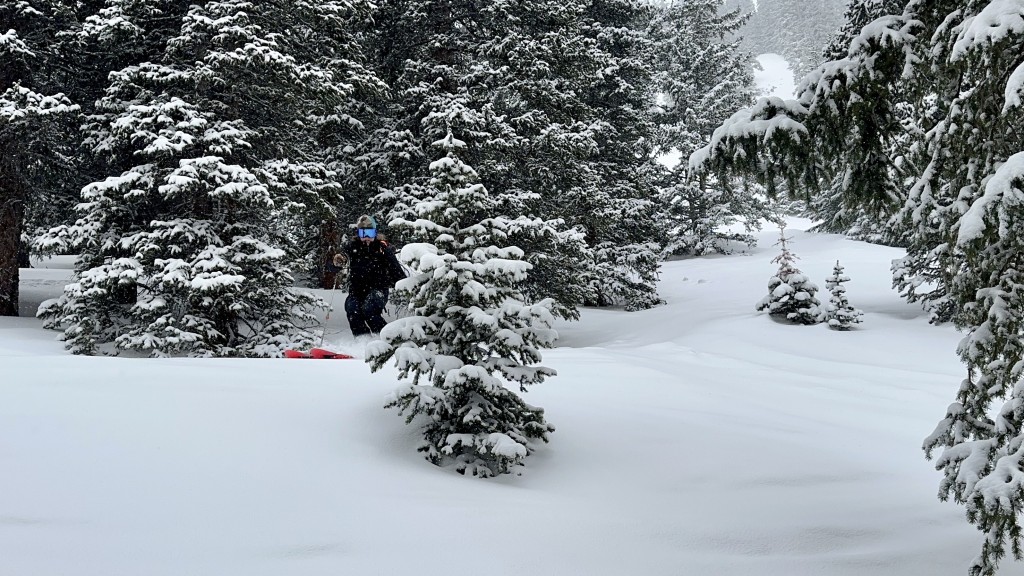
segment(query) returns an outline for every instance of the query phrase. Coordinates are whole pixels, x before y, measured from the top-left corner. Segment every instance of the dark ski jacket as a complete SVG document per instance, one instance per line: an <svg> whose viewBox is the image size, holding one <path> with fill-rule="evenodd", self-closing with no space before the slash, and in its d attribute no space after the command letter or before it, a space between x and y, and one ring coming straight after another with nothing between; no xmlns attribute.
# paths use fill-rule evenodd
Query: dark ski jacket
<svg viewBox="0 0 1024 576"><path fill-rule="evenodd" d="M348 257L349 265L349 293L358 298L363 298L372 290L386 290L391 288L397 281L406 277L406 273L397 259L393 251L387 243L379 238L366 245L356 237L343 247L343 253Z"/></svg>

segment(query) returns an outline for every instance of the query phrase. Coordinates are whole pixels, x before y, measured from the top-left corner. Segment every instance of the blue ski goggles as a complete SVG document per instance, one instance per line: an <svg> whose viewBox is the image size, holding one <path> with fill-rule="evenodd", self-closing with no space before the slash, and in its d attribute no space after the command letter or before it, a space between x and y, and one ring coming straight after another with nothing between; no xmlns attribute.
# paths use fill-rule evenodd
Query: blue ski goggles
<svg viewBox="0 0 1024 576"><path fill-rule="evenodd" d="M372 239L376 237L377 233L376 229L370 228L357 228L358 237L362 239L363 238L368 238Z"/></svg>

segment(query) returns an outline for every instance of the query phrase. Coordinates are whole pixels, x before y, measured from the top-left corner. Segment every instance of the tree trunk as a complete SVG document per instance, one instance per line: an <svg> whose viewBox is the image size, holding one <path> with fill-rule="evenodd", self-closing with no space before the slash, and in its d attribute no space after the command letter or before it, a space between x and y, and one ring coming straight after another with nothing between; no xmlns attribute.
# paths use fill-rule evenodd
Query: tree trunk
<svg viewBox="0 0 1024 576"><path fill-rule="evenodd" d="M320 282L321 288L328 289L335 287L336 278L336 274L327 270L326 263L336 254L342 251L341 243L345 240L335 220L331 219L321 223L319 239L318 268L321 277Z"/></svg>
<svg viewBox="0 0 1024 576"><path fill-rule="evenodd" d="M16 190L12 190L9 179L6 188L0 180L0 316L19 316L19 285L20 275L18 258L23 221L23 202Z"/></svg>

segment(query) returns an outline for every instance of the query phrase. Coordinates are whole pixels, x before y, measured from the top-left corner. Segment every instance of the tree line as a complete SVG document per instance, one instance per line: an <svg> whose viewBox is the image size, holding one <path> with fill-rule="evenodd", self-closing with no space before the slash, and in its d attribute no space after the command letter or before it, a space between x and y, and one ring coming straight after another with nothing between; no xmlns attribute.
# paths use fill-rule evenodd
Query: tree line
<svg viewBox="0 0 1024 576"><path fill-rule="evenodd" d="M643 309L660 302L655 286L660 261L665 255L728 250L749 236L718 237L717 223L745 216L756 222L764 202L711 185L699 190L680 170L670 170L655 160L672 149L689 155L732 110L753 100L749 59L728 37L743 21L738 12L720 14L718 0L651 4L632 0L500 1L365 0L265 2L233 0L203 2L18 0L0 8L0 283L0 315L17 314L18 252L77 254L74 282L39 311L48 326L62 330L70 351L89 354L136 350L156 355L268 356L309 340L318 299L292 286L320 283L323 264L357 214L370 211L383 223L411 219L435 176L430 167L450 152L439 143L450 136L462 143L459 156L487 190L489 215L534 222L508 230L507 243L522 250L531 270L520 287L530 302L551 298L554 314L573 319L583 304ZM398 225L387 232L399 245L416 232Z"/></svg>

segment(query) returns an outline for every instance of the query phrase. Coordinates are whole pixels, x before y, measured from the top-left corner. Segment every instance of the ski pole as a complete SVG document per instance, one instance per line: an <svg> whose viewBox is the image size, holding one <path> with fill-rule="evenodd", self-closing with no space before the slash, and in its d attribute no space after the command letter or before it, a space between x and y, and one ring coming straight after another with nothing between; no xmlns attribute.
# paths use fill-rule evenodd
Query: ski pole
<svg viewBox="0 0 1024 576"><path fill-rule="evenodd" d="M331 311L333 310L333 303L338 283L338 277L341 271L339 269L339 272L335 273L334 283L331 289L331 295L329 301L329 306L322 326L321 335L318 347L322 347L326 331L327 322L330 320Z"/></svg>

